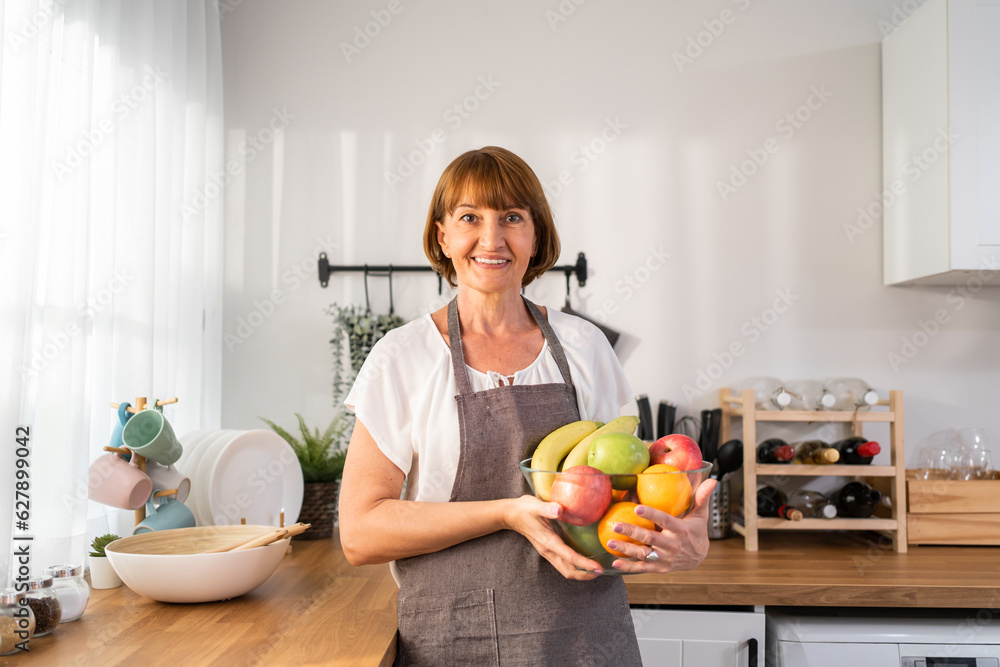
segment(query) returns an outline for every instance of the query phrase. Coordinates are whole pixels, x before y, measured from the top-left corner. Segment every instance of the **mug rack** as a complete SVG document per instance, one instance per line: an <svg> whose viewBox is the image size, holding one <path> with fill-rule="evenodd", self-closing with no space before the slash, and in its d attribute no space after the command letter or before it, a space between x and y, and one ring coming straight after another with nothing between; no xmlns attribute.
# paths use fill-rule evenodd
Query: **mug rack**
<svg viewBox="0 0 1000 667"><path fill-rule="evenodd" d="M104 446L104 451L119 453L128 453L136 458L137 465L138 469L145 473L147 469L147 464L146 457L132 452L132 450L108 446ZM146 408L147 401L147 397L137 397L134 406L126 408L126 411L135 414ZM146 508L144 504L141 508L134 510L134 516L135 526L146 519ZM162 400L157 400L154 404L158 407L178 402L178 397ZM177 489L161 491L155 495L159 497L177 492ZM112 402L111 407L118 408L120 404Z"/></svg>
<svg viewBox="0 0 1000 667"><path fill-rule="evenodd" d="M433 272L434 270L431 266L423 265L330 265L327 253L320 253L318 261L318 276L321 287L326 288L329 283L330 274L334 272L363 272L367 275L388 276L391 282L392 273L411 272ZM576 263L571 265L554 266L550 270L564 273L569 281L570 276L575 275L580 287L585 287L588 267L585 253L579 252ZM438 275L438 287L439 295L442 294L443 286L442 276Z"/></svg>

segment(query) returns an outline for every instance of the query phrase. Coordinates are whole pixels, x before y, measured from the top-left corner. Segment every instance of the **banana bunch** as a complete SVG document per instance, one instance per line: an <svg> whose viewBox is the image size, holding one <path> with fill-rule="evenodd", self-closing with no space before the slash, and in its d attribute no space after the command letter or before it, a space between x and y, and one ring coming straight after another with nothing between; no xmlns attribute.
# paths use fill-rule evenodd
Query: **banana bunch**
<svg viewBox="0 0 1000 667"><path fill-rule="evenodd" d="M570 423L557 429L545 437L536 448L531 461L531 468L535 470L555 472L579 465L586 465L590 444L599 435L612 432L634 433L640 418L632 416L618 417L605 425L600 422L585 420ZM543 500L548 501L555 476L536 471L532 476L537 496Z"/></svg>

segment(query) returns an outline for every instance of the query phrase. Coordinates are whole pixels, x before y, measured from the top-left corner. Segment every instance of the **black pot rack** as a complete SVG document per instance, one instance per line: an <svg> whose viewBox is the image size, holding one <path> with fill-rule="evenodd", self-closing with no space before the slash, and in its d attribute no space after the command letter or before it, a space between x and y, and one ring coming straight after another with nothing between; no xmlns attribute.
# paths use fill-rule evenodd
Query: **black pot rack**
<svg viewBox="0 0 1000 667"><path fill-rule="evenodd" d="M370 275L391 277L393 273L418 272L434 272L433 268L426 265L330 265L327 253L320 253L318 263L318 274L320 285L324 288L328 287L330 274L334 272L363 272L366 277ZM585 286L587 274L587 261L584 252L579 252L577 258L576 263L571 265L554 266L550 270L564 273L568 284L571 276L575 275L580 287ZM441 295L443 288L442 276L438 275L438 290Z"/></svg>

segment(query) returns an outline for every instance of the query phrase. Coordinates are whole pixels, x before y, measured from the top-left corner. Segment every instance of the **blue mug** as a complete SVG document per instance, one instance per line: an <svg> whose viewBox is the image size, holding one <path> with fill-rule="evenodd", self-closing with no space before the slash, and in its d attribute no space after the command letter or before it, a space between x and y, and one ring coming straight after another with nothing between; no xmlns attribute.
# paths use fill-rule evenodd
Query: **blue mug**
<svg viewBox="0 0 1000 667"><path fill-rule="evenodd" d="M119 420L113 429L109 444L110 447L122 448L124 445L122 437L123 429L127 421L131 418L132 414L127 411L131 404L125 402L121 402L118 408L118 416Z"/></svg>
<svg viewBox="0 0 1000 667"><path fill-rule="evenodd" d="M196 527L196 521L192 511L183 503L170 496L162 497L158 506L154 505L154 498L152 495L146 504L147 517L135 527L132 534L136 535L151 532L177 528Z"/></svg>

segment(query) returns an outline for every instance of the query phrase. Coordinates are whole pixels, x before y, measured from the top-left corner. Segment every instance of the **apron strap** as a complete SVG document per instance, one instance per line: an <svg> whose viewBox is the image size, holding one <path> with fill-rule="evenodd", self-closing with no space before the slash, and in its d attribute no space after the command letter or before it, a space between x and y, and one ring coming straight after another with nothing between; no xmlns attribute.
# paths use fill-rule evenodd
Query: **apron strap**
<svg viewBox="0 0 1000 667"><path fill-rule="evenodd" d="M473 393L465 361L461 338L456 296L448 305L448 323L449 341L454 375L459 396Z"/></svg>
<svg viewBox="0 0 1000 667"><path fill-rule="evenodd" d="M549 350L556 362L563 379L566 384L573 386L569 366L560 342L551 327L548 321L541 313L537 306L525 298L522 297L530 313L531 313L542 332L549 347Z"/></svg>
<svg viewBox="0 0 1000 667"><path fill-rule="evenodd" d="M458 393L464 395L473 393L465 361L461 338L456 296L448 305L448 321L449 343ZM565 384L573 387L569 366L562 346L547 320L533 303L522 297L530 313L541 330L559 370Z"/></svg>

